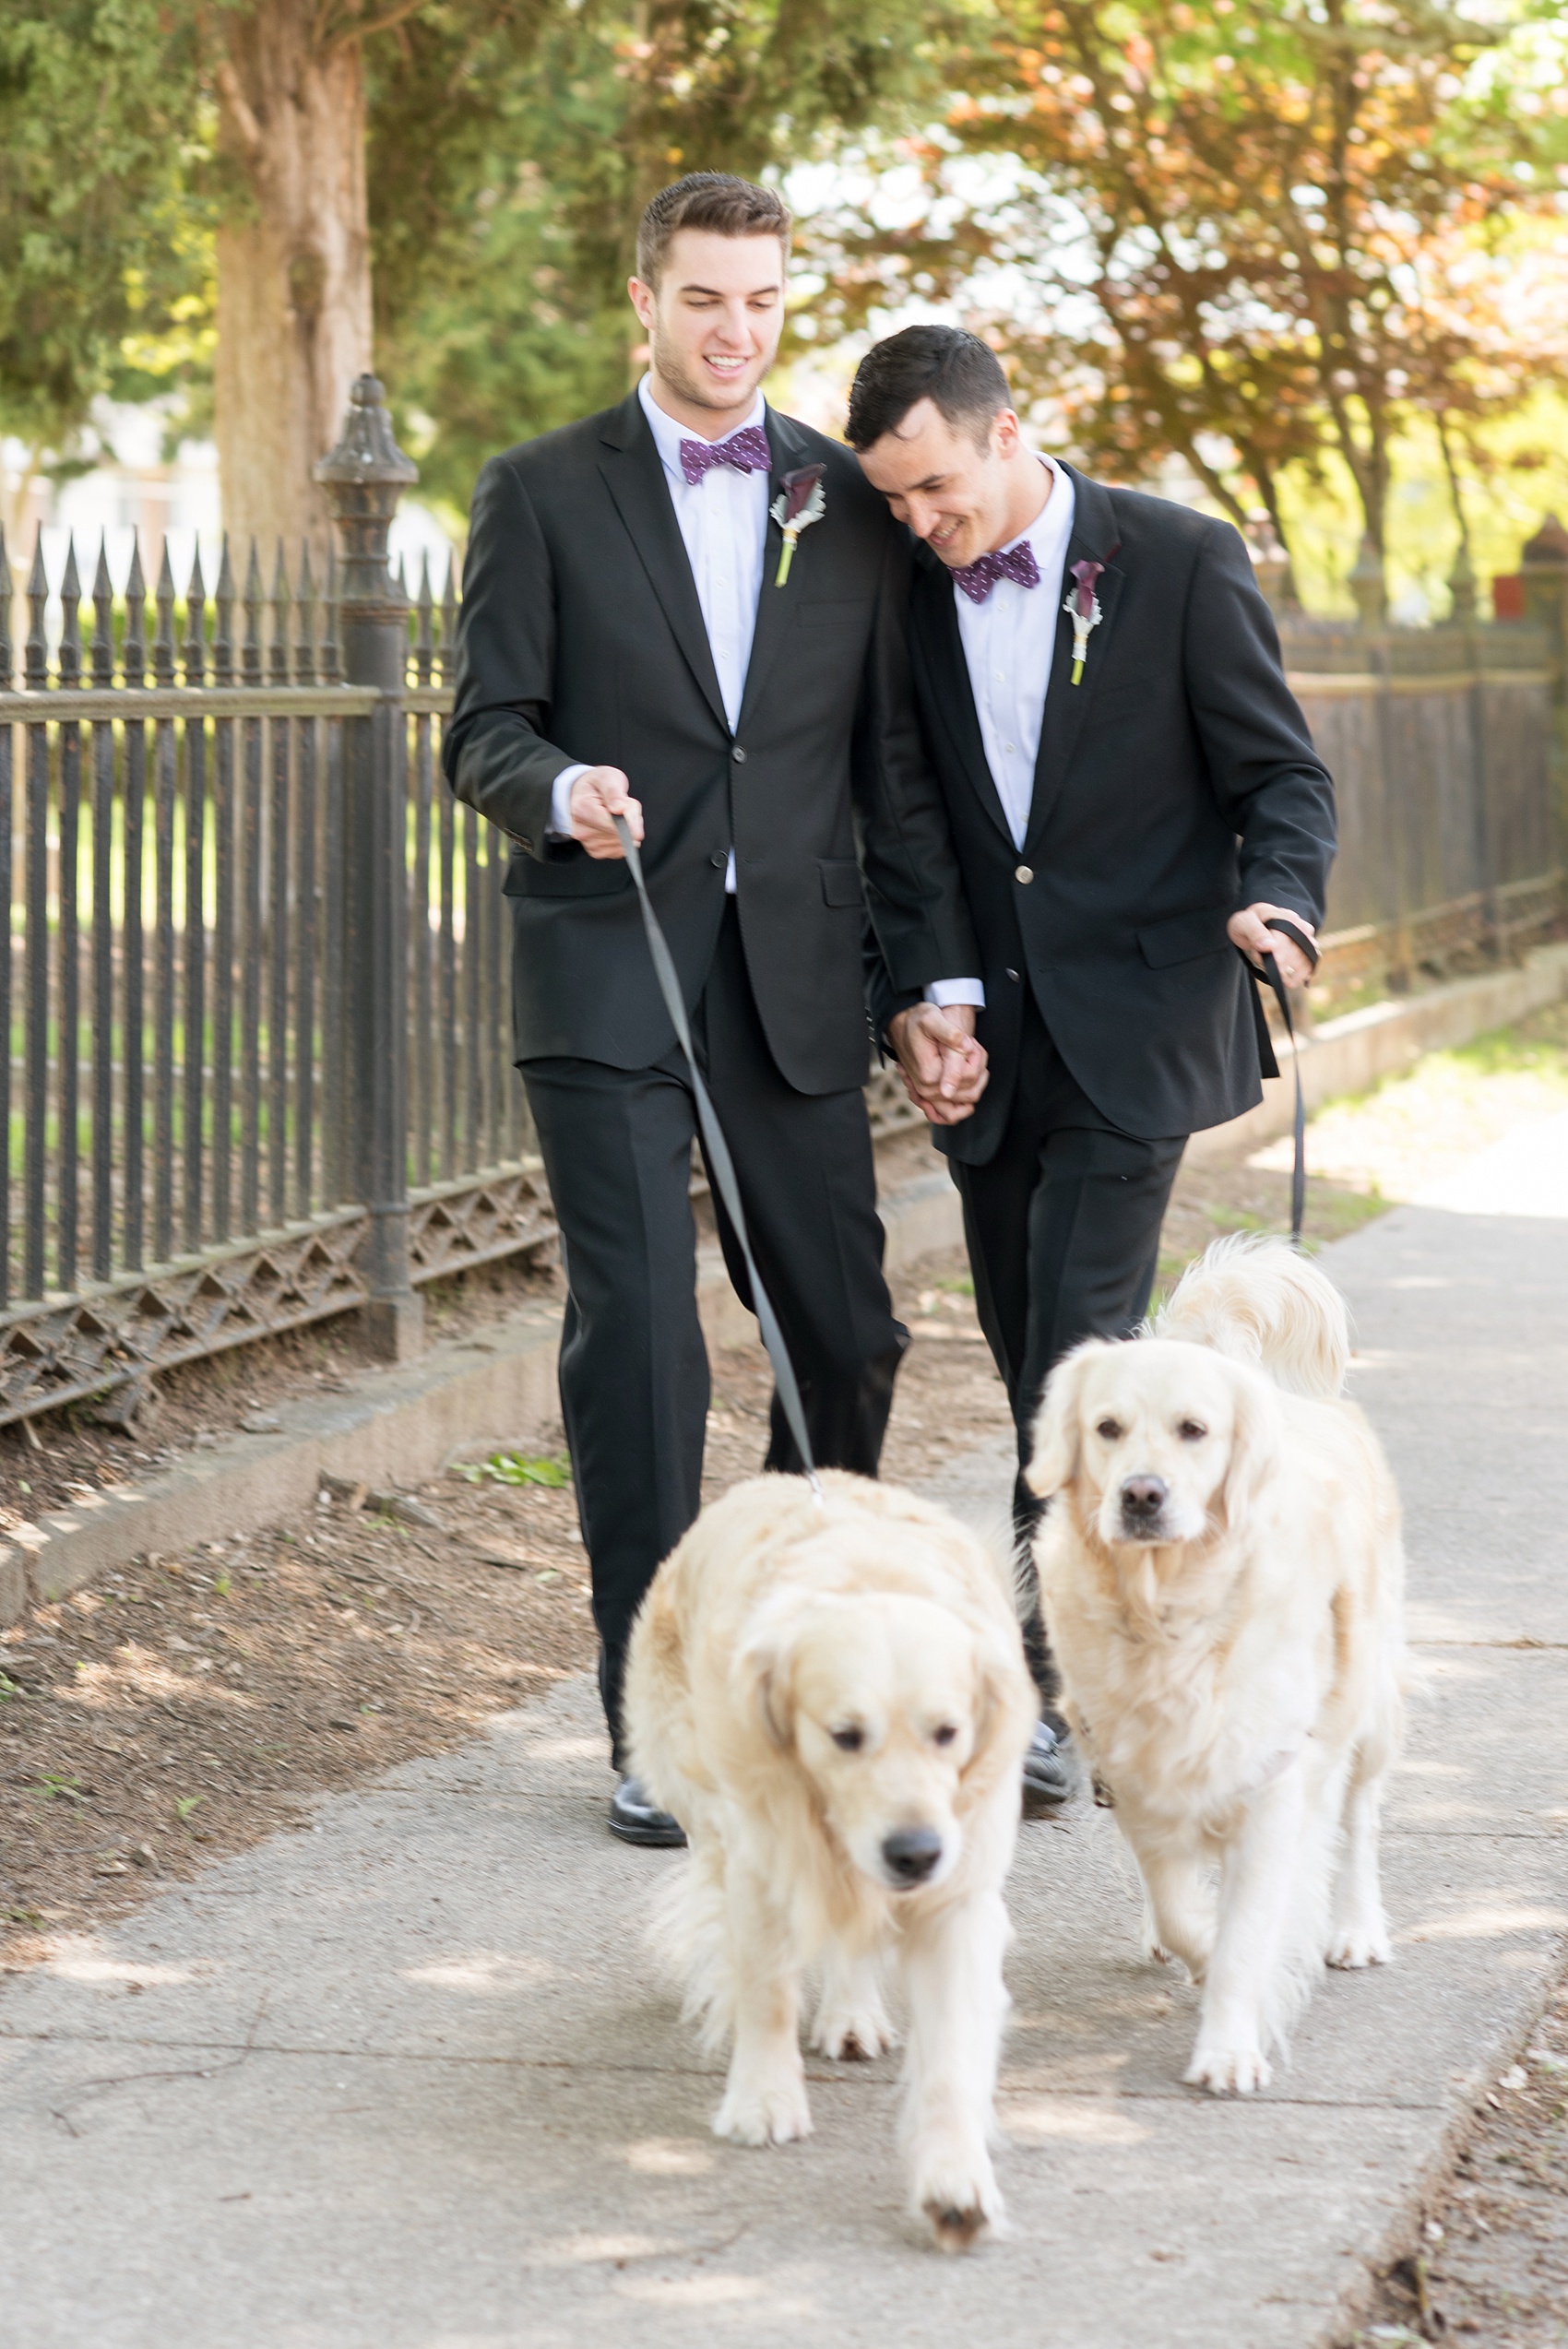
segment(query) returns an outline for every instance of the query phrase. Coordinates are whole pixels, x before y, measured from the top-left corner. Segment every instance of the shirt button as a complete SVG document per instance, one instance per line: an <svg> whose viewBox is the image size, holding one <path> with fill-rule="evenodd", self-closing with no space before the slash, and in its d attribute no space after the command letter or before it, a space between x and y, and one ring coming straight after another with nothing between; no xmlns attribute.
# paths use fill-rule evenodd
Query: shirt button
<svg viewBox="0 0 1568 2349"><path fill-rule="evenodd" d="M1010 741L1004 744L1004 753L1010 754L1014 753L1016 750L1016 745Z"/></svg>
<svg viewBox="0 0 1568 2349"><path fill-rule="evenodd" d="M713 853L709 860L712 867L719 870L724 869L728 861L728 855L726 851L719 850Z"/></svg>
<svg viewBox="0 0 1568 2349"><path fill-rule="evenodd" d="M747 753L743 747L737 743L732 746L731 754L732 762L737 765L742 765L746 762Z"/></svg>
<svg viewBox="0 0 1568 2349"><path fill-rule="evenodd" d="M1019 884L1029 884L1034 877L1033 869L1024 864L1020 864L1016 868L1015 878Z"/></svg>

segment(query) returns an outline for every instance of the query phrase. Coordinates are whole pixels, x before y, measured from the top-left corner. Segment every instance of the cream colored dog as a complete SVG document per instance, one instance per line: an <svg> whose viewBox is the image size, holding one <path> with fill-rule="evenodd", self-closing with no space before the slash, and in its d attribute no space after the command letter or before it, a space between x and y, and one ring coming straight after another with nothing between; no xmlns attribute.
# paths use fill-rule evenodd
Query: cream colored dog
<svg viewBox="0 0 1568 2349"><path fill-rule="evenodd" d="M909 2012L904 2127L913 2200L945 2248L964 2248L1001 2214L989 2149L1005 1997L1001 1968L1009 1930L1001 1893L1019 1821L1019 1771L1036 1713L1005 1567L946 1512L896 1489L830 1472L819 1501L802 1478L769 1476L739 1486L706 1512L659 1571L634 1631L625 1693L635 1772L687 1830L691 1849L661 1908L656 1938L683 1977L709 2046L733 2046L715 2133L752 2146L802 2138L812 2130L798 2031L802 1975L819 1975L812 2045L832 2058L879 2056L894 2040L881 1994L884 1969L900 1974Z"/></svg>
<svg viewBox="0 0 1568 2349"><path fill-rule="evenodd" d="M1339 1397L1349 1352L1345 1307L1326 1277L1281 1242L1220 1241L1186 1275L1149 1337L1082 1346L1051 1377L1037 1426L1029 1482L1055 1499L1036 1545L1046 1612L1072 1718L1141 1870L1149 1954L1180 1958L1203 1991L1197 2043L1185 2079L1220 2093L1260 2088L1323 1963L1353 1968L1390 1959L1376 1861L1380 1794L1402 1732L1403 1568L1397 1498L1376 1441L1360 1412Z"/></svg>

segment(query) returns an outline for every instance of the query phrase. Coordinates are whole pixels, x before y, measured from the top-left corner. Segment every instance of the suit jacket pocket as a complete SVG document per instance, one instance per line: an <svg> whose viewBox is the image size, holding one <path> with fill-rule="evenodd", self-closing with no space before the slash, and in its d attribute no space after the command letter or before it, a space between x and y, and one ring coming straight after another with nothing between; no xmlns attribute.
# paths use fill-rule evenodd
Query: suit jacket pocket
<svg viewBox="0 0 1568 2349"><path fill-rule="evenodd" d="M825 903L832 908L860 908L864 903L863 886L858 862L853 859L818 860Z"/></svg>
<svg viewBox="0 0 1568 2349"><path fill-rule="evenodd" d="M575 843L569 850L558 849L544 860L519 851L511 855L503 884L503 895L512 897L587 897L614 894L631 886L629 867L623 859L595 860Z"/></svg>
<svg viewBox="0 0 1568 2349"><path fill-rule="evenodd" d="M1159 970L1229 948L1226 927L1231 908L1228 906L1214 906L1181 914L1139 929L1135 934L1139 948L1148 967Z"/></svg>

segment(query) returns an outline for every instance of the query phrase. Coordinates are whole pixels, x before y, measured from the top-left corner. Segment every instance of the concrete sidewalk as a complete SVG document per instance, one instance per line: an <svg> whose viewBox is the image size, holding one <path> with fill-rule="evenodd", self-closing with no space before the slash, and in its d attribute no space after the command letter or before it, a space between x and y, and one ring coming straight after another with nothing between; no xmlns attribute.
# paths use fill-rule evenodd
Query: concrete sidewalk
<svg viewBox="0 0 1568 2349"><path fill-rule="evenodd" d="M1015 2014L1003 2096L1012 2239L946 2261L906 2233L894 2139L894 2067L813 2068L816 2138L805 2147L758 2154L717 2144L707 2128L719 2092L642 1952L639 1918L666 1857L624 1851L602 1830L608 1776L588 1684L505 1717L464 1753L400 1770L372 1793L323 1803L312 1830L258 1848L0 1992L0 2326L7 2349L600 2349L714 2341L794 2349L803 2333L874 2349L1051 2343L1053 2349L1296 2349L1336 2340L1347 2300L1532 2019L1568 1921L1568 1136L1554 1119L1444 1204L1400 1208L1326 1256L1357 1313L1361 1394L1388 1443L1407 1501L1419 1687L1386 1845L1387 1889L1400 1962L1386 1974L1326 1979L1277 2087L1252 2104L1221 2104L1181 2088L1194 1999L1136 1958L1136 1905L1111 1819L1079 1801L1063 1827L1026 1827L1013 1884ZM931 1487L968 1508L1002 1505L1009 1467L1001 1453L960 1460Z"/></svg>

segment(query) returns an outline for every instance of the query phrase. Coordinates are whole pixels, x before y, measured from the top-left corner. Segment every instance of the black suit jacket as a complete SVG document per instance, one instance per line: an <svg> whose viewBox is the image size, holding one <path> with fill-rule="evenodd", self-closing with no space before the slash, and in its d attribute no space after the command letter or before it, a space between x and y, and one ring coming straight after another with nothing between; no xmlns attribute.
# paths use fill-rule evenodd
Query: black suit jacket
<svg viewBox="0 0 1568 2349"><path fill-rule="evenodd" d="M862 1084L869 1057L861 945L867 905L893 985L904 991L973 968L976 954L937 786L919 741L907 661L909 544L846 450L769 409L770 504L785 471L823 462L826 514L800 536L787 585L776 586L781 532L770 518L754 642L737 729L728 726L691 569L654 439L636 393L616 408L514 448L486 464L476 487L459 635L455 714L445 737L444 767L457 795L508 831L516 843L504 886L514 908L513 999L517 1058L573 1055L631 1070L649 1065L671 1048L627 866L546 838L552 780L576 761L622 767L646 813L645 872L691 1004L701 991L722 918L725 856L734 846L741 927L752 985L768 1044L787 1081L810 1095Z"/></svg>
<svg viewBox="0 0 1568 2349"><path fill-rule="evenodd" d="M998 1146L1012 1102L1027 984L1070 1072L1100 1112L1124 1132L1146 1137L1177 1136L1229 1120L1261 1098L1260 1059L1274 1072L1251 980L1225 930L1237 908L1267 899L1320 920L1335 836L1333 787L1285 681L1276 630L1236 530L1181 505L1100 485L1074 472L1075 518L1067 559L1105 562L1097 588L1104 618L1090 635L1082 682L1071 685L1072 622L1059 610L1028 832L1016 848L985 757L947 571L922 545L912 583L911 658L923 732L943 785L966 890L980 939L987 1003L978 1029L991 1057L992 1081L971 1121L935 1132L936 1145L962 1162L983 1165ZM909 998L883 981L872 989L878 1028Z"/></svg>

